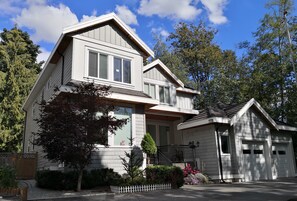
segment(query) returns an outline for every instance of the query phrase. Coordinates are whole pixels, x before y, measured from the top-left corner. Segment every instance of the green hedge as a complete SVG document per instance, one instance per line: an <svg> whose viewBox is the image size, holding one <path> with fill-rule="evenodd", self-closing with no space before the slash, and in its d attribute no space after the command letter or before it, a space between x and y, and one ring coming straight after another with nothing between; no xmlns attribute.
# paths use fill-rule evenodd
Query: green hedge
<svg viewBox="0 0 297 201"><path fill-rule="evenodd" d="M167 183L171 183L172 187L174 188L178 188L184 185L184 177L182 169L178 167L172 166L156 165L158 166L150 166L146 168L146 176L147 182L156 184Z"/></svg>
<svg viewBox="0 0 297 201"><path fill-rule="evenodd" d="M12 168L7 166L0 166L0 188L10 188L17 187L16 174L15 169Z"/></svg>
<svg viewBox="0 0 297 201"><path fill-rule="evenodd" d="M38 171L36 175L37 186L41 188L51 189L58 190L72 190L76 189L78 174L76 171L70 171L66 172L56 171L44 170L42 171ZM90 189L98 186L119 185L122 181L121 176L117 173L112 170L114 169L110 169L104 168L106 169L98 169L89 171L84 171L82 181L82 189Z"/></svg>

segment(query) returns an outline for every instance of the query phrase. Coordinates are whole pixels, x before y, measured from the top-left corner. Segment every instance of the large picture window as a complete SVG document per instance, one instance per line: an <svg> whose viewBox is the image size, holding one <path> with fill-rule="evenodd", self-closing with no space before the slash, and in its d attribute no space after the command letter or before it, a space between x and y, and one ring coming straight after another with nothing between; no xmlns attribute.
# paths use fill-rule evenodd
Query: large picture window
<svg viewBox="0 0 297 201"><path fill-rule="evenodd" d="M89 64L88 75L92 77L100 78L104 79L108 79L108 56L106 55L95 52L91 52L90 50L89 55Z"/></svg>
<svg viewBox="0 0 297 201"><path fill-rule="evenodd" d="M114 60L114 81L122 82L131 84L131 61L120 58L115 57Z"/></svg>
<svg viewBox="0 0 297 201"><path fill-rule="evenodd" d="M130 145L132 138L132 108L126 107L118 107L118 109L114 112L114 116L118 119L128 119L128 120L127 124L122 127L121 129L117 130L114 136L114 145L117 146L130 146L131 144Z"/></svg>
<svg viewBox="0 0 297 201"><path fill-rule="evenodd" d="M160 86L159 87L159 95L160 101L161 103L165 103L170 104L169 88L170 87Z"/></svg>

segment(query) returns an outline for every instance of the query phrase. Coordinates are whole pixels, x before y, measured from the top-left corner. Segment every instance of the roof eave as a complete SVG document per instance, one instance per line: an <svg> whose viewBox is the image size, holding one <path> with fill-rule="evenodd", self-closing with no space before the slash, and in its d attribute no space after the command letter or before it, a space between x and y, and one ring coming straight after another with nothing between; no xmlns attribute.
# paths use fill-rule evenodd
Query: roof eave
<svg viewBox="0 0 297 201"><path fill-rule="evenodd" d="M230 120L229 118L221 117L212 117L199 121L194 121L186 122L178 124L177 129L178 130L183 130L192 128L202 126L216 123L223 124L230 124Z"/></svg>

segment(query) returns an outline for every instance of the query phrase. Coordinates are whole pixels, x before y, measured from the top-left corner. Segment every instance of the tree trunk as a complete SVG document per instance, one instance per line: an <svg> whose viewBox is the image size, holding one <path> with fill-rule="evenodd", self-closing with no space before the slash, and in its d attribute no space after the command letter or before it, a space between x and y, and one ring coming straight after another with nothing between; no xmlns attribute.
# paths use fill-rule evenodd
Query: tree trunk
<svg viewBox="0 0 297 201"><path fill-rule="evenodd" d="M83 173L83 169L82 169L78 171L80 172L79 173L77 185L77 190L78 192L81 191L81 185Z"/></svg>

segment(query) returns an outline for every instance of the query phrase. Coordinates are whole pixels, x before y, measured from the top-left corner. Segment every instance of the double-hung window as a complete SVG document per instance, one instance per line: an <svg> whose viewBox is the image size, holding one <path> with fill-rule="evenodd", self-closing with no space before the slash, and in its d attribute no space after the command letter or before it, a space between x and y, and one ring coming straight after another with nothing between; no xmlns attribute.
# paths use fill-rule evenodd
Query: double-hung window
<svg viewBox="0 0 297 201"><path fill-rule="evenodd" d="M155 87L156 88L154 84L144 83L144 92L150 96L154 99L156 99L156 91Z"/></svg>
<svg viewBox="0 0 297 201"><path fill-rule="evenodd" d="M129 60L116 57L114 57L114 81L122 82L126 83L131 84L131 61Z"/></svg>
<svg viewBox="0 0 297 201"><path fill-rule="evenodd" d="M169 88L170 87L160 86L159 87L159 95L160 101L161 103L165 103L170 104Z"/></svg>
<svg viewBox="0 0 297 201"><path fill-rule="evenodd" d="M108 79L108 57L107 55L95 52L89 51L89 64L88 75L91 77L106 79Z"/></svg>

